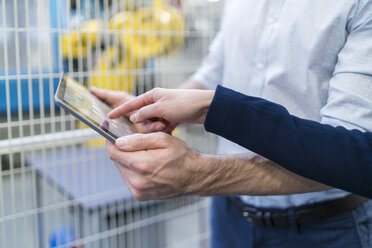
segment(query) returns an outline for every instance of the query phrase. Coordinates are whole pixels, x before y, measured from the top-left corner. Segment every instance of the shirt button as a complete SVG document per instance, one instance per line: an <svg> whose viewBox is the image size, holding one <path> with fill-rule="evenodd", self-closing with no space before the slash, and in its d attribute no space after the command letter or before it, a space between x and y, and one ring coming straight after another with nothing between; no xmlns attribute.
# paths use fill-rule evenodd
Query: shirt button
<svg viewBox="0 0 372 248"><path fill-rule="evenodd" d="M272 18L268 18L267 21L268 25L269 24L273 23L274 19Z"/></svg>
<svg viewBox="0 0 372 248"><path fill-rule="evenodd" d="M257 63L256 66L257 69L261 69L265 66L261 63Z"/></svg>

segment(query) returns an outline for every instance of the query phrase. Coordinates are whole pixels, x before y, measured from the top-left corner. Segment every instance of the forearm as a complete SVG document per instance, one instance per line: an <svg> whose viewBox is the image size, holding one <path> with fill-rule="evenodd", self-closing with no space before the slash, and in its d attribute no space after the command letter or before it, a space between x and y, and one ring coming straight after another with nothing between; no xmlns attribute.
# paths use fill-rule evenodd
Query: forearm
<svg viewBox="0 0 372 248"><path fill-rule="evenodd" d="M277 195L301 193L320 191L330 189L330 187L297 175L266 159L259 155L255 154L254 156L249 157L245 155L233 156L217 156L201 155L201 163L199 175L205 175L204 180L194 184L197 194L206 196L235 194L240 195ZM181 89L205 89L199 82L190 80L178 87Z"/></svg>
<svg viewBox="0 0 372 248"><path fill-rule="evenodd" d="M246 155L232 156L218 156L200 155L200 166L198 166L199 171L196 175L203 175L204 179L197 182L193 185L195 188L191 190L198 193L197 194L206 196L231 194L244 195L277 195L301 193L319 191L329 189L330 187L305 178L295 174L279 166L273 162L269 161L258 155L254 155L254 157L247 157ZM178 87L181 89L205 89L199 82L190 80Z"/></svg>
<svg viewBox="0 0 372 248"><path fill-rule="evenodd" d="M226 89L218 88L205 123L206 130L214 133L232 141L273 161L287 169L297 174L328 185L365 196L372 197L372 188L370 182L372 171L371 167L372 161L371 151L372 147L372 134L353 130L347 130L342 127L334 127L303 119L290 115L284 107L262 99L248 96ZM239 122L233 121L238 119Z"/></svg>
<svg viewBox="0 0 372 248"><path fill-rule="evenodd" d="M193 183L193 190L196 194L205 196L220 195L276 195L291 194L321 191L330 189L330 187L308 179L304 178L289 171L272 162L265 159L258 155L253 155L249 156L245 155L221 156L201 155L198 159L198 174L203 180L195 180L200 183Z"/></svg>

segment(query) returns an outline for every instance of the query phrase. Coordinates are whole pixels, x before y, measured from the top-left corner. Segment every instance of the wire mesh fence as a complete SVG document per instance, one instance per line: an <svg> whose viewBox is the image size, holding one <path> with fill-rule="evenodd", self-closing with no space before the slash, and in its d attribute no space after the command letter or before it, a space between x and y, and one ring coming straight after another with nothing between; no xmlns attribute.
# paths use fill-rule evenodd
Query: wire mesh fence
<svg viewBox="0 0 372 248"><path fill-rule="evenodd" d="M140 0L0 0L0 247L208 247L208 199L190 196L161 201L139 202L133 199L105 152L104 139L55 105L53 99L61 72L67 73L88 87L93 86L122 91L137 95L155 87L175 88L186 80L198 66L218 28L223 1L191 0ZM204 133L203 128L198 126L182 126L174 133L195 149L204 152L213 153L215 149L215 137Z"/></svg>

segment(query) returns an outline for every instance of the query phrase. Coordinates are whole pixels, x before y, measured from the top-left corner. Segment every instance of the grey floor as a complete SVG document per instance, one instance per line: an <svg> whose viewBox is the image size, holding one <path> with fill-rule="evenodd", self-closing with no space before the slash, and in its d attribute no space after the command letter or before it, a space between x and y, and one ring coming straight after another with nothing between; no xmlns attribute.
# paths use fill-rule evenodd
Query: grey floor
<svg viewBox="0 0 372 248"><path fill-rule="evenodd" d="M54 186L44 178L38 177L36 172L28 167L23 171L19 168L4 171L0 177L0 247L24 248L22 247L37 248L48 247L50 234L53 229L64 224L68 220L74 222L75 227L82 225L93 230L86 237L94 237L99 241L86 243L83 247L101 247L103 238L96 235L101 234L110 229L110 227L102 223L98 213L84 216L84 222L78 223L82 219L76 215L71 218L71 209L79 209L78 205L73 202L63 203L70 199L64 195ZM190 202L191 209L186 207L184 203L174 202L175 209L179 203L180 210L169 210L169 216L161 214L160 221L164 222L164 231L165 235L159 238L165 240L161 243L168 247L207 247L208 233L208 203L196 205ZM205 134L202 126L195 126L187 125L180 128L179 135L188 145L201 152L210 153L215 152L216 136ZM118 241L113 242L106 241L104 247L123 247L118 245ZM152 212L151 208L147 208L140 214ZM125 247L146 247L136 245L134 240L134 245ZM136 234L137 240L144 239ZM43 204L40 209L40 200ZM46 213L40 216L39 212ZM37 190L37 185L42 189ZM146 220L142 224L146 225ZM95 230L92 226L96 226Z"/></svg>
<svg viewBox="0 0 372 248"><path fill-rule="evenodd" d="M38 233L41 228L38 224L39 215L30 211L35 209L35 196L33 181L33 173L29 172L21 176L14 176L11 180L10 176L3 176L2 185L1 205L2 211L0 218L4 218L0 222L0 247L24 248L25 247L31 248L35 247L47 247L50 234L53 229L63 224L69 211L65 208L59 209L50 205L52 207L47 212L48 223L43 220L44 225L43 229L43 233ZM207 225L208 219L208 215L207 204L201 204L199 209L187 209L187 207L179 211L169 211L174 216L166 217L162 216L159 218L165 220L164 225L166 235L162 238L166 240L162 242L168 247L182 247L207 247L207 241L200 236L205 235L208 231ZM84 245L84 247L101 247L100 243L91 242ZM124 247L120 245L116 244L105 247ZM56 196L58 193L50 191L47 193ZM144 247L142 246L137 246L134 241L133 247ZM93 223L88 220L85 220L86 223ZM96 218L93 214L91 218ZM198 230L203 230L203 232L197 231Z"/></svg>

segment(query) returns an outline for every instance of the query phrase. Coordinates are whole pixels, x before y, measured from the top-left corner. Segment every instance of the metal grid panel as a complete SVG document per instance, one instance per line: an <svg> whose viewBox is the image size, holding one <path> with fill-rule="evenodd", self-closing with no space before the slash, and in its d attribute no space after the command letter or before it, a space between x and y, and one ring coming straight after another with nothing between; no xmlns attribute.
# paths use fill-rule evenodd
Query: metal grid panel
<svg viewBox="0 0 372 248"><path fill-rule="evenodd" d="M121 181L110 180L118 174L108 160L101 139L92 131L86 128L74 118L53 104L53 95L61 72L65 71L87 86L93 85L118 90L124 90L132 94L140 94L155 86L173 88L187 79L196 68L218 28L223 1L191 0L154 1L116 0L0 0L0 247L70 247L74 246L89 247L206 247L208 238L207 212L208 200L195 197L183 197L170 200L141 203L132 199ZM179 129L178 135L192 147L200 151L214 153L215 137L204 134L202 127L186 126ZM158 17L145 9L162 8L163 10ZM142 45L136 48L130 43L134 40ZM157 17L161 22L156 24Z"/></svg>

